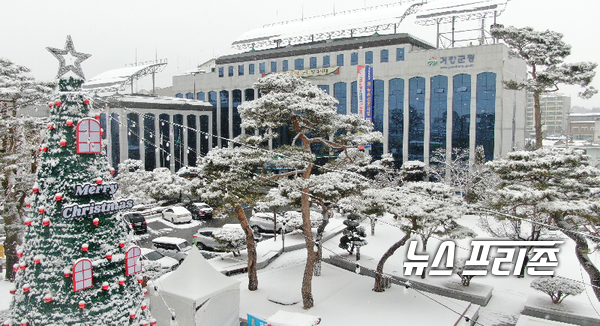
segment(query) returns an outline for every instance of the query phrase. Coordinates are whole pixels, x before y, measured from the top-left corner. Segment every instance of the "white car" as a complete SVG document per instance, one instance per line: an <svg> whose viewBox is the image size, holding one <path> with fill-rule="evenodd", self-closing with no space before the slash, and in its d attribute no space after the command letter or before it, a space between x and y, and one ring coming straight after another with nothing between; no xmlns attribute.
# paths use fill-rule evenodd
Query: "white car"
<svg viewBox="0 0 600 326"><path fill-rule="evenodd" d="M208 204L204 203L190 203L184 207L189 210L191 212L193 219L198 219L196 220L205 219L212 219L213 215L213 208L211 208Z"/></svg>
<svg viewBox="0 0 600 326"><path fill-rule="evenodd" d="M275 226L274 213L256 212L250 218L248 222L252 229L256 232L271 232L275 229L277 233L280 233L283 226L282 221L283 223L283 218L280 214L276 214L277 222ZM286 228L286 232L291 231Z"/></svg>
<svg viewBox="0 0 600 326"><path fill-rule="evenodd" d="M192 216L190 212L186 208L177 206L173 206L163 210L162 214L162 218L173 223L186 223L192 221Z"/></svg>
<svg viewBox="0 0 600 326"><path fill-rule="evenodd" d="M143 259L157 263L161 266L161 269L167 271L171 271L175 269L179 266L179 262L172 258L164 255L155 250L147 248L141 248Z"/></svg>
<svg viewBox="0 0 600 326"><path fill-rule="evenodd" d="M187 240L175 237L160 237L152 240L152 248L158 252L164 255L175 259L181 264L188 254L192 247Z"/></svg>

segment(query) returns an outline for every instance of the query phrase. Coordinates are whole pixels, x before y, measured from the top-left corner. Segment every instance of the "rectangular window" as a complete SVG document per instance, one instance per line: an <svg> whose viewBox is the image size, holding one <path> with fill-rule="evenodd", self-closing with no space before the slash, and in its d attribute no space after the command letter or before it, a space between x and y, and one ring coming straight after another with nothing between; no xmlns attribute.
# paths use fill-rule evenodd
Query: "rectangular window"
<svg viewBox="0 0 600 326"><path fill-rule="evenodd" d="M572 127L573 131L578 131L579 129L579 127L573 127L573 129Z"/></svg>
<svg viewBox="0 0 600 326"><path fill-rule="evenodd" d="M277 72L277 62L275 61L271 61L271 72Z"/></svg>
<svg viewBox="0 0 600 326"><path fill-rule="evenodd" d="M329 55L325 55L324 57L323 55L323 67L326 68L326 67L330 67L330 57Z"/></svg>
<svg viewBox="0 0 600 326"><path fill-rule="evenodd" d="M404 48L397 48L396 51L396 61L404 61L405 59L404 52Z"/></svg>
<svg viewBox="0 0 600 326"><path fill-rule="evenodd" d="M385 49L382 49L380 55L380 62L389 62L389 50Z"/></svg>
<svg viewBox="0 0 600 326"><path fill-rule="evenodd" d="M255 73L255 64L249 64L249 74L252 75Z"/></svg>
<svg viewBox="0 0 600 326"><path fill-rule="evenodd" d="M234 75L234 68L233 66L229 66L228 69L228 76L230 76L230 77Z"/></svg>
<svg viewBox="0 0 600 326"><path fill-rule="evenodd" d="M315 57L311 57L310 60L310 68L313 69L317 68L317 58Z"/></svg>
<svg viewBox="0 0 600 326"><path fill-rule="evenodd" d="M259 64L259 73L261 74L265 74L266 72L266 63L264 62L260 63Z"/></svg>
<svg viewBox="0 0 600 326"><path fill-rule="evenodd" d="M373 51L369 51L365 52L365 64L372 64L373 62Z"/></svg>
<svg viewBox="0 0 600 326"><path fill-rule="evenodd" d="M300 59L295 59L295 70L303 70L304 68L304 59L302 58L298 58Z"/></svg>
<svg viewBox="0 0 600 326"><path fill-rule="evenodd" d="M238 75L240 76L244 75L244 65L238 65Z"/></svg>
<svg viewBox="0 0 600 326"><path fill-rule="evenodd" d="M351 65L358 65L358 53L356 52L352 53L351 54Z"/></svg>
<svg viewBox="0 0 600 326"><path fill-rule="evenodd" d="M289 69L289 64L288 60L283 60L282 65L282 70L284 71L288 71Z"/></svg>
<svg viewBox="0 0 600 326"><path fill-rule="evenodd" d="M219 75L219 77L223 77L224 75L224 69L223 67L219 67L218 73Z"/></svg>
<svg viewBox="0 0 600 326"><path fill-rule="evenodd" d="M344 55L342 54L338 54L337 57L337 66L343 66L344 64Z"/></svg>

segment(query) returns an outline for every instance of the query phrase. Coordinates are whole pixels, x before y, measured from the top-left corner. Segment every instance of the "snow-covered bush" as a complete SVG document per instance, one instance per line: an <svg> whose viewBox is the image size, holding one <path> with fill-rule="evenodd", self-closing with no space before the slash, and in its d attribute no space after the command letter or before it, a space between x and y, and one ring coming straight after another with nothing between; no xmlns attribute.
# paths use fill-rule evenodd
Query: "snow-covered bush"
<svg viewBox="0 0 600 326"><path fill-rule="evenodd" d="M340 239L339 247L346 250L351 254L353 253L355 248L357 249L356 256L356 260L360 260L360 247L367 245L367 241L365 240L366 234L365 228L362 226L360 226L360 216L357 214L349 214L343 222L346 227L343 231L343 235Z"/></svg>
<svg viewBox="0 0 600 326"><path fill-rule="evenodd" d="M213 237L219 242L225 245L222 250L233 252L234 256L239 256L241 250L246 248L246 237L244 232L241 228L225 227L218 230L213 233Z"/></svg>
<svg viewBox="0 0 600 326"><path fill-rule="evenodd" d="M466 259L462 258L464 259L458 259L455 263L453 268L453 272L457 274L461 279L462 284L465 286L469 286L472 279L476 275L464 275L463 271L468 270L486 270L490 267L486 265L466 265Z"/></svg>
<svg viewBox="0 0 600 326"><path fill-rule="evenodd" d="M282 223L283 222L288 230L291 229L302 229L302 225L303 221L301 212L293 211L289 211L284 214ZM322 213L314 211L310 211L311 228L317 228L322 222Z"/></svg>
<svg viewBox="0 0 600 326"><path fill-rule="evenodd" d="M553 303L558 304L562 302L567 296L572 295L577 295L581 293L585 290L583 286L579 283L573 280L568 279L560 277L547 277L543 278L539 278L532 281L530 285L533 288L539 291L543 292L547 294L551 297Z"/></svg>

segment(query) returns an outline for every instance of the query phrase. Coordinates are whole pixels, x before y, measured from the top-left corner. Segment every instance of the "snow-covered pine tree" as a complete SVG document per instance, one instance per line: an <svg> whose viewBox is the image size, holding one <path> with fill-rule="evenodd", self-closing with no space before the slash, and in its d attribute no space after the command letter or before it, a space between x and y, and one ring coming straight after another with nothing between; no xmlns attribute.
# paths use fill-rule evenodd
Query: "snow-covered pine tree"
<svg viewBox="0 0 600 326"><path fill-rule="evenodd" d="M35 179L35 174L40 154L39 147L42 142L44 129L47 123L44 118L18 116L18 111L26 106L37 105L47 102L47 97L54 92L55 84L51 82L39 82L29 75L30 70L23 66L18 65L7 59L0 58L0 183L1 187L0 200L0 215L4 217L6 236L4 246L7 266L11 266L18 261L16 254L16 246L21 244L23 215L26 204L25 199ZM7 280L14 280L14 272L12 268L8 268L5 275Z"/></svg>
<svg viewBox="0 0 600 326"><path fill-rule="evenodd" d="M26 229L19 264L15 264L16 274L14 299L11 304L9 325L138 325L142 316L149 313L145 308L143 291L140 280L139 248L127 243L126 231L121 221L115 218L118 210L133 206L133 200L113 200L112 195L117 187L117 183L112 182L107 158L102 149L99 122L93 117L91 98L80 90L84 79L79 63L90 55L75 52L70 36L64 50L49 48L62 64L58 74L59 89L52 104L48 136L43 146L43 153L31 197L31 211L26 221ZM66 53L78 59L66 67L63 57ZM64 74L73 71L67 79Z"/></svg>
<svg viewBox="0 0 600 326"><path fill-rule="evenodd" d="M272 150L278 154L268 153L269 158L278 157L276 164L287 167L292 171L272 176L267 179L293 177L301 191L301 207L303 219L303 232L307 249L307 257L301 291L304 309L309 309L315 305L312 293L312 279L317 253L310 225L310 199L311 191L307 182L313 170L317 152L334 154L367 144L382 141L382 133L373 131L373 124L357 114L338 115L335 106L337 100L303 78L286 74L270 74L256 81L254 88L258 89L262 96L256 100L244 102L238 108L242 121L242 127L246 129L247 133L239 136L237 140L250 144L259 145L279 137L278 130L286 130L290 135L291 142ZM258 129L259 135L247 134Z"/></svg>
<svg viewBox="0 0 600 326"><path fill-rule="evenodd" d="M527 80L511 80L505 83L506 89L523 90L533 93L534 103L534 125L536 137L536 149L542 148L542 131L540 97L544 93L558 91L558 84L577 85L585 89L579 96L586 99L591 97L599 91L590 85L595 75L595 70L597 63L588 62L564 63L564 59L571 54L571 46L562 41L563 34L548 30L542 32L536 31L530 27L518 28L511 26L505 28L500 25L494 25L491 30L492 36L504 41L510 49L510 55L519 57L524 60L529 67Z"/></svg>

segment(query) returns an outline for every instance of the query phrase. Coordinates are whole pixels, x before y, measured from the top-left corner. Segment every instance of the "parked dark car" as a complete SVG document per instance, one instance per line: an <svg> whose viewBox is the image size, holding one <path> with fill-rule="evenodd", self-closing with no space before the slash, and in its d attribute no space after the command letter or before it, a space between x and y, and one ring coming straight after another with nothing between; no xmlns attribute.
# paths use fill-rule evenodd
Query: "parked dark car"
<svg viewBox="0 0 600 326"><path fill-rule="evenodd" d="M138 213L132 212L134 213L127 213L123 215L123 219L126 223L129 230L133 230L136 234L143 233L147 233L147 222L144 216L139 213Z"/></svg>
<svg viewBox="0 0 600 326"><path fill-rule="evenodd" d="M192 216L192 218L197 220L204 219L212 219L213 215L213 208L211 208L208 204L204 203L190 203L185 206L186 210L187 209L191 212Z"/></svg>

